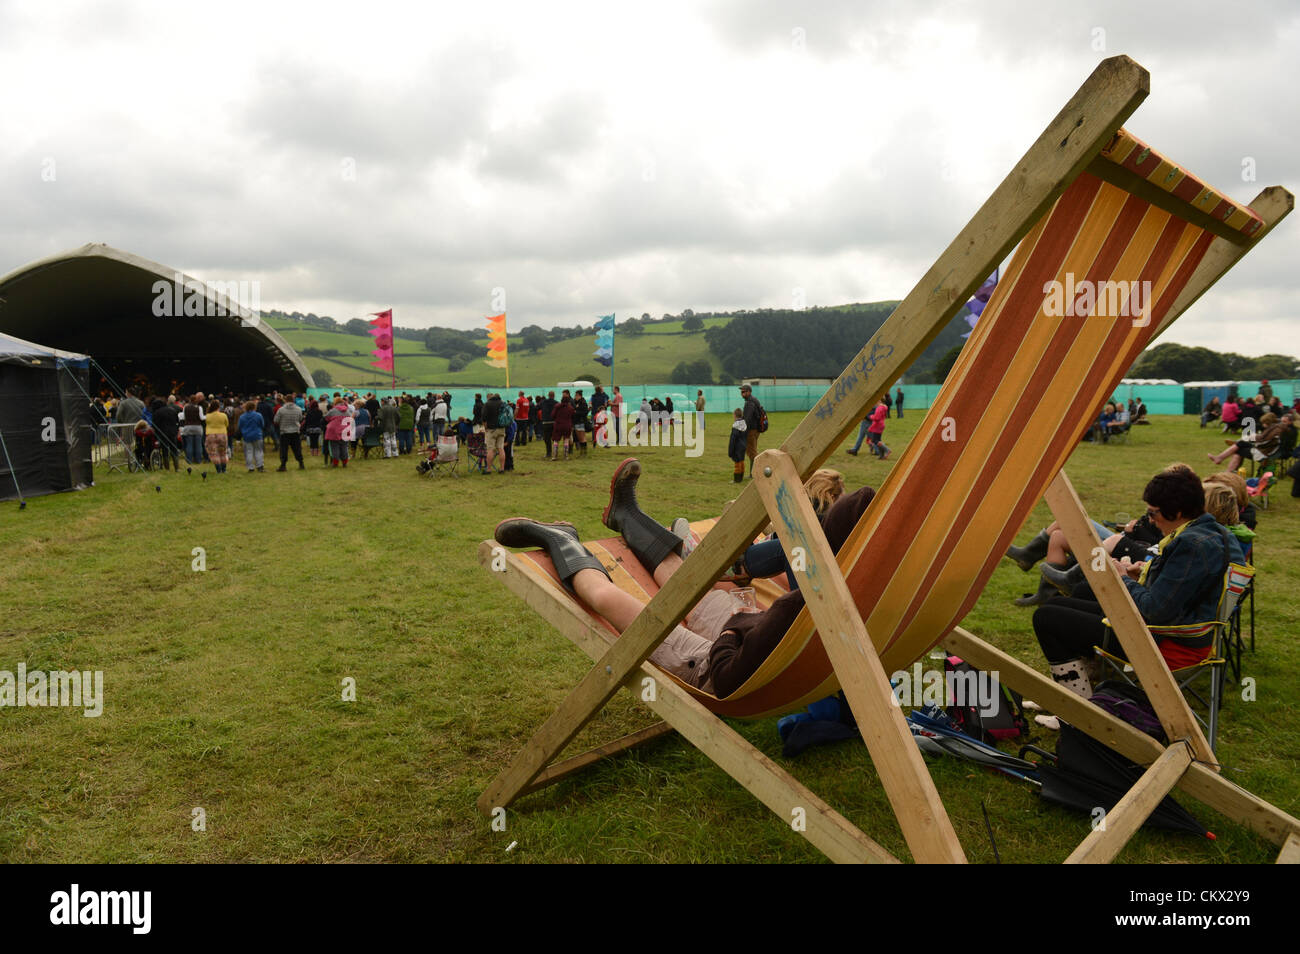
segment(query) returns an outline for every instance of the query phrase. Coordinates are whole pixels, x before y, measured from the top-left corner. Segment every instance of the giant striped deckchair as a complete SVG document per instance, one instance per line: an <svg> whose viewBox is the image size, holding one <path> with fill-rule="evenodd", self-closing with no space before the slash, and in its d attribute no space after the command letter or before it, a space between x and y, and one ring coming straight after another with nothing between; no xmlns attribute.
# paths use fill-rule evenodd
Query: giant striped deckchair
<svg viewBox="0 0 1300 954"><path fill-rule="evenodd" d="M1141 351L1290 211L1294 200L1283 188L1266 189L1250 206L1233 203L1120 127L1147 93L1147 72L1124 56L1104 61L778 452L759 455L753 482L707 533L680 569L659 592L614 540L595 545L619 584L647 600L646 609L620 638L559 587L544 555L508 553L486 540L479 556L505 583L597 660L596 665L478 802L487 814L602 757L675 728L788 821L792 806L805 806L807 838L836 860L893 860L889 854L726 727L716 716L754 716L796 708L842 685L908 845L917 861L964 860L962 850L884 676L906 666L939 642L1151 769L1071 860L1108 860L1174 784L1292 851L1300 844L1300 822L1218 778L1212 752L1114 569L1083 565L1172 742L1163 747L958 627L1036 501L1045 495L1077 554L1100 545L1061 468L1100 406ZM770 517L798 573L807 604L774 654L730 698L716 699L672 680L646 662L648 655ZM920 430L838 555L832 555L800 487L1017 243L1017 252ZM586 722L624 684L665 718L665 723L558 764L547 766Z"/></svg>

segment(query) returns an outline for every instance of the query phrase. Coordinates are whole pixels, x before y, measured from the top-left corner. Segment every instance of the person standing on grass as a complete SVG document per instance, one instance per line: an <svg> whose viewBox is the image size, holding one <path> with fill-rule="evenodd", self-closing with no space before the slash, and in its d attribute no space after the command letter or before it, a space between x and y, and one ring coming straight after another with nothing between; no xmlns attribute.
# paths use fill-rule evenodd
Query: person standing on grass
<svg viewBox="0 0 1300 954"><path fill-rule="evenodd" d="M420 399L420 403L415 413L415 422L419 447L431 444L432 422L432 407L428 399Z"/></svg>
<svg viewBox="0 0 1300 954"><path fill-rule="evenodd" d="M589 420L589 406L580 389L575 392L573 431L574 439L578 454L586 457L587 449L587 441L586 436L590 429Z"/></svg>
<svg viewBox="0 0 1300 954"><path fill-rule="evenodd" d="M752 388L748 385L741 385L740 391L744 404L742 410L742 416L746 426L745 432L747 441L746 454L749 460L749 473L752 478L753 461L758 452L759 428L762 413L758 401L753 397Z"/></svg>
<svg viewBox="0 0 1300 954"><path fill-rule="evenodd" d="M741 408L736 408L733 413L733 423L729 438L728 455L734 464L733 471L733 481L740 484L744 478L747 447L747 426Z"/></svg>
<svg viewBox="0 0 1300 954"><path fill-rule="evenodd" d="M397 431L399 420L399 414L394 402L394 398L390 397L384 399L379 412L379 420L383 431L384 453L385 458L398 457ZM479 412L481 416L481 406Z"/></svg>
<svg viewBox="0 0 1300 954"><path fill-rule="evenodd" d="M220 402L214 399L209 405L205 423L206 427L205 445L209 459L213 464L217 473L225 473L228 459L228 418L221 410Z"/></svg>
<svg viewBox="0 0 1300 954"><path fill-rule="evenodd" d="M274 449L278 450L279 446L279 441L274 421L275 411L275 407L266 396L262 396L261 400L257 403L257 411L262 415L264 422L264 431L269 434L272 440Z"/></svg>
<svg viewBox="0 0 1300 954"><path fill-rule="evenodd" d="M433 442L436 446L437 439L445 435L447 427L449 412L449 407L443 395L439 395L434 398L432 414L433 428Z"/></svg>
<svg viewBox="0 0 1300 954"><path fill-rule="evenodd" d="M358 446L364 443L364 436L370 424L370 414L358 396L353 403L354 438L351 448L351 456L355 456Z"/></svg>
<svg viewBox="0 0 1300 954"><path fill-rule="evenodd" d="M704 421L706 402L702 389L698 389L695 404L697 419L697 430L702 432L704 428Z"/></svg>
<svg viewBox="0 0 1300 954"><path fill-rule="evenodd" d="M264 472L264 444L265 434L263 418L256 410L256 403L250 400L243 407L243 412L239 417L239 426L247 469L250 472Z"/></svg>
<svg viewBox="0 0 1300 954"><path fill-rule="evenodd" d="M898 418L903 419L904 393L901 386L897 388L895 398L895 406Z"/></svg>
<svg viewBox="0 0 1300 954"><path fill-rule="evenodd" d="M397 433L399 453L404 455L412 452L414 448L414 434L415 412L408 398L402 398L399 403L399 420Z"/></svg>
<svg viewBox="0 0 1300 954"><path fill-rule="evenodd" d="M492 392L482 408L481 413L485 436L486 465L489 472L505 473L505 437L506 429L501 424L502 414L506 407L498 395ZM499 467L492 466L499 455L501 463Z"/></svg>
<svg viewBox="0 0 1300 954"><path fill-rule="evenodd" d="M868 428L868 435L871 442L873 453L885 460L891 456L892 452L887 446L883 444L882 438L886 420L889 415L889 407L883 401L876 406L871 417L871 423Z"/></svg>
<svg viewBox="0 0 1300 954"><path fill-rule="evenodd" d="M613 395L610 402L612 408L613 428L615 437L614 440L615 445L618 445L621 439L621 429L624 425L623 418L624 399L618 386L613 386Z"/></svg>
<svg viewBox="0 0 1300 954"><path fill-rule="evenodd" d="M162 453L163 469L167 469L169 458L175 470L179 471L178 447L180 442L179 433L179 416L174 405L166 403L159 398L151 402L155 433Z"/></svg>
<svg viewBox="0 0 1300 954"><path fill-rule="evenodd" d="M853 456L857 456L863 443L869 436L869 430L873 420L873 412L869 411L864 417L861 422L858 437L854 446L845 452ZM872 453L875 453L873 441Z"/></svg>
<svg viewBox="0 0 1300 954"><path fill-rule="evenodd" d="M525 446L527 442L527 433L529 427L531 404L525 392L521 390L515 404L515 418L517 425L516 441L518 446Z"/></svg>
<svg viewBox="0 0 1300 954"><path fill-rule="evenodd" d="M550 458L552 454L554 427L554 416L555 410L558 405L554 391L549 391L547 395L541 402L542 437L545 444L545 456Z"/></svg>
<svg viewBox="0 0 1300 954"><path fill-rule="evenodd" d="M325 433L327 449L331 467L346 467L349 459L347 425L351 424L352 420L346 405L341 401L325 415L326 428Z"/></svg>
<svg viewBox="0 0 1300 954"><path fill-rule="evenodd" d="M274 439L275 435L273 430L273 443L278 447L280 462L278 472L285 472L289 451L292 451L300 469L305 469L301 446L301 426L304 415L303 411L295 402L288 402L280 405L273 418L273 427L278 430L278 440Z"/></svg>
<svg viewBox="0 0 1300 954"><path fill-rule="evenodd" d="M571 397L566 393L555 409L553 415L553 428L551 436L553 453L549 459L553 461L559 461L562 449L565 460L570 457L574 414L574 408Z"/></svg>

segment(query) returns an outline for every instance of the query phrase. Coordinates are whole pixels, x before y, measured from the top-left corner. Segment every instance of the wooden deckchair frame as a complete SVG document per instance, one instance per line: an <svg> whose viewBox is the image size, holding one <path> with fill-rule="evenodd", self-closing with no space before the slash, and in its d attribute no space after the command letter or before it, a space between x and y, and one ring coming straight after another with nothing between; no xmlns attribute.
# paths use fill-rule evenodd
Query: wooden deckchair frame
<svg viewBox="0 0 1300 954"><path fill-rule="evenodd" d="M781 447L758 456L754 478L619 639L576 606L547 589L526 570L521 558L486 540L479 549L482 563L597 662L478 800L478 810L489 815L522 795L661 733L642 731L555 765L547 766L622 686L632 689L662 718L788 823L793 813L804 820L806 838L835 861L893 861L893 857L645 661L770 518L787 550L801 546L801 589L913 857L920 862L966 860L954 830L894 697L876 652L801 485L830 455L895 378L908 367L1102 148L1149 92L1148 71L1124 56L1103 60L1007 177ZM1278 860L1296 857L1300 822L1217 775L1208 744L1113 568L1092 571L1089 559L1081 561L1172 742L1167 748L958 627L943 644L981 669L998 672L1003 683L1042 702L1085 732L1150 768L1109 815L1105 833L1090 835L1069 860L1109 860L1174 784L1284 848ZM1293 198L1286 190L1271 186L1250 203L1266 225L1246 240L1219 231L1155 333L1159 334L1292 210ZM1054 481L1047 498L1075 553L1088 554L1098 542L1063 472ZM643 692L643 679L653 680L654 691Z"/></svg>

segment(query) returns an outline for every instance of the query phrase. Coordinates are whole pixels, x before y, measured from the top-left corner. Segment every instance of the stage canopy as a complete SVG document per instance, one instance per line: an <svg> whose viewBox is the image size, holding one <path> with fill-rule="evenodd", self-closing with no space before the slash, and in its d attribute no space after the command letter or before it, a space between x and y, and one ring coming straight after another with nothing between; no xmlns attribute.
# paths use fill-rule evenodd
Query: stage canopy
<svg viewBox="0 0 1300 954"><path fill-rule="evenodd" d="M102 244L91 244L34 262L0 277L0 332L87 354L122 388L134 384L159 393L202 391L260 392L274 388L300 390L313 385L310 374L294 350L249 307L249 290L258 297L251 283L205 283L174 269ZM92 391L102 388L92 368Z"/></svg>

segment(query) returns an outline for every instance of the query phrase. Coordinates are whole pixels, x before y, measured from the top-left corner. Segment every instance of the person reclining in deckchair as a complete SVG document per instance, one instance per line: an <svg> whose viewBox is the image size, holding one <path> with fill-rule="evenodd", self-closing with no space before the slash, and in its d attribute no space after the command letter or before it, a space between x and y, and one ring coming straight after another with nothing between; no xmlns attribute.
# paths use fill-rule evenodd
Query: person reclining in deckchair
<svg viewBox="0 0 1300 954"><path fill-rule="evenodd" d="M796 590L779 597L766 611L737 612L735 603L727 591L711 590L649 656L652 663L686 683L723 699L740 687L772 653L804 605L803 595ZM576 527L566 522L546 523L527 518L510 518L497 525L494 535L497 543L514 548L545 548L563 585L622 633L644 609L643 603L614 584L598 559L579 542ZM620 464L611 481L610 501L603 514L604 525L621 533L623 540L661 588L682 564L682 539L643 512L636 499L636 485L641 473L641 463L631 457ZM876 493L870 486L840 497L823 518L823 529L833 550L839 551Z"/></svg>

